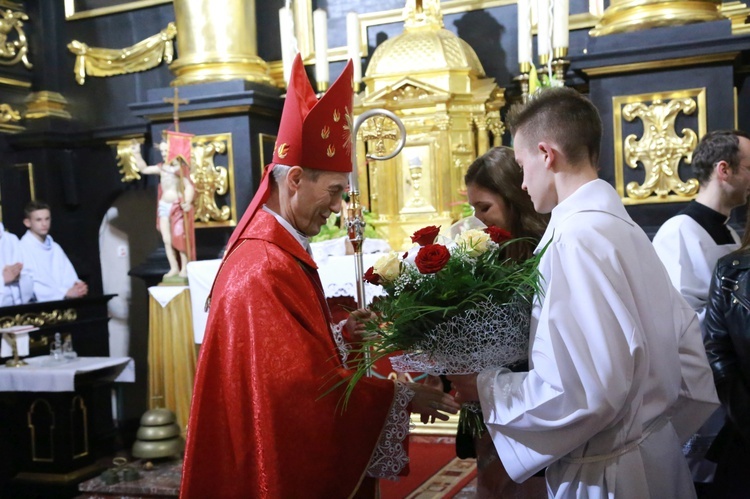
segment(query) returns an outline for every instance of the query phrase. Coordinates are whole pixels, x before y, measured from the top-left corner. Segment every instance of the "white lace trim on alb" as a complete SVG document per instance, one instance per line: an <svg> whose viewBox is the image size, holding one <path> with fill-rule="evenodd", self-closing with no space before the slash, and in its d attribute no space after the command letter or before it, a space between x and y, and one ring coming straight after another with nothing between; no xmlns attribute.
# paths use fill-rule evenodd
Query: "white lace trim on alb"
<svg viewBox="0 0 750 499"><path fill-rule="evenodd" d="M337 324L330 324L333 338L337 347L343 365L348 368L347 363L348 356L351 348L346 342L343 337L343 330L348 319L344 319Z"/></svg>
<svg viewBox="0 0 750 499"><path fill-rule="evenodd" d="M396 393L394 402L387 417L384 429L367 471L368 476L378 478L395 478L410 462L403 442L408 437L410 425L410 414L407 408L415 394L406 384L396 381Z"/></svg>

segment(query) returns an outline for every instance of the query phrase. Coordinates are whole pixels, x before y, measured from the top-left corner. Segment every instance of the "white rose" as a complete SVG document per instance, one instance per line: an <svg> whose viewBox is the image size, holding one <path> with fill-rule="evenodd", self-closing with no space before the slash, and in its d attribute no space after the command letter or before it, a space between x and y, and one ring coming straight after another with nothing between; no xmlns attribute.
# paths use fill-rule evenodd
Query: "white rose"
<svg viewBox="0 0 750 499"><path fill-rule="evenodd" d="M486 252L490 247L491 240L489 235L482 230L475 229L471 229L461 233L456 237L455 241L460 248L470 257L477 257Z"/></svg>
<svg viewBox="0 0 750 499"><path fill-rule="evenodd" d="M401 262L399 258L399 253L393 251L381 257L373 264L373 272L379 275L383 281L392 282L400 276Z"/></svg>

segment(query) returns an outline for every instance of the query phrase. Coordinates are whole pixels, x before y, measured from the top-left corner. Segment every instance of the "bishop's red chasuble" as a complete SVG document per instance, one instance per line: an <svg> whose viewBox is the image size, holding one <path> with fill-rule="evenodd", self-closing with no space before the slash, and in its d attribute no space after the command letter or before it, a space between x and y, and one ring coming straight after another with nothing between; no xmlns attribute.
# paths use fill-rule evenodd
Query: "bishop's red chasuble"
<svg viewBox="0 0 750 499"><path fill-rule="evenodd" d="M199 359L188 430L181 494L185 498L345 498L354 495L364 476L394 399L395 387L391 381L369 378L359 382L344 410L341 404L342 388L324 395L332 380L345 379L350 373L343 367L330 331L328 315L314 262L297 241L269 213L258 211L224 264L215 284L206 333Z"/></svg>

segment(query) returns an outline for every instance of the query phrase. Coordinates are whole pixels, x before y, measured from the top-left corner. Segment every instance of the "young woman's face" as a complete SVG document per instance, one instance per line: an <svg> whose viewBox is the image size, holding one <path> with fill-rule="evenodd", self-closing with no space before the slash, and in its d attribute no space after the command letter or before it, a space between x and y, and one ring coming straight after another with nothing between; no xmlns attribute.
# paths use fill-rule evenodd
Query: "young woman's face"
<svg viewBox="0 0 750 499"><path fill-rule="evenodd" d="M475 216L487 226L495 226L506 230L510 230L511 216L510 211L506 203L501 196L485 188L475 184L468 184L467 189L468 201L475 211Z"/></svg>

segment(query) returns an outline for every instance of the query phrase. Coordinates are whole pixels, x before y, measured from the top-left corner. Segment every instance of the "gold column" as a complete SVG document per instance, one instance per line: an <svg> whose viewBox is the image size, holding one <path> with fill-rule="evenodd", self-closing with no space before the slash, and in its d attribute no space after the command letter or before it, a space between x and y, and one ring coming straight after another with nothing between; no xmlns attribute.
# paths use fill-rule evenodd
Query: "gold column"
<svg viewBox="0 0 750 499"><path fill-rule="evenodd" d="M178 35L178 50L179 58L169 67L177 78L172 82L173 86L238 79L272 84L267 64L257 54L257 40L255 0L174 0L174 5Z"/></svg>
<svg viewBox="0 0 750 499"><path fill-rule="evenodd" d="M648 29L657 27L682 25L691 23L720 20L724 18L719 11L721 1L715 0L611 0L610 5L605 11L597 26L590 31L590 36L599 36Z"/></svg>

